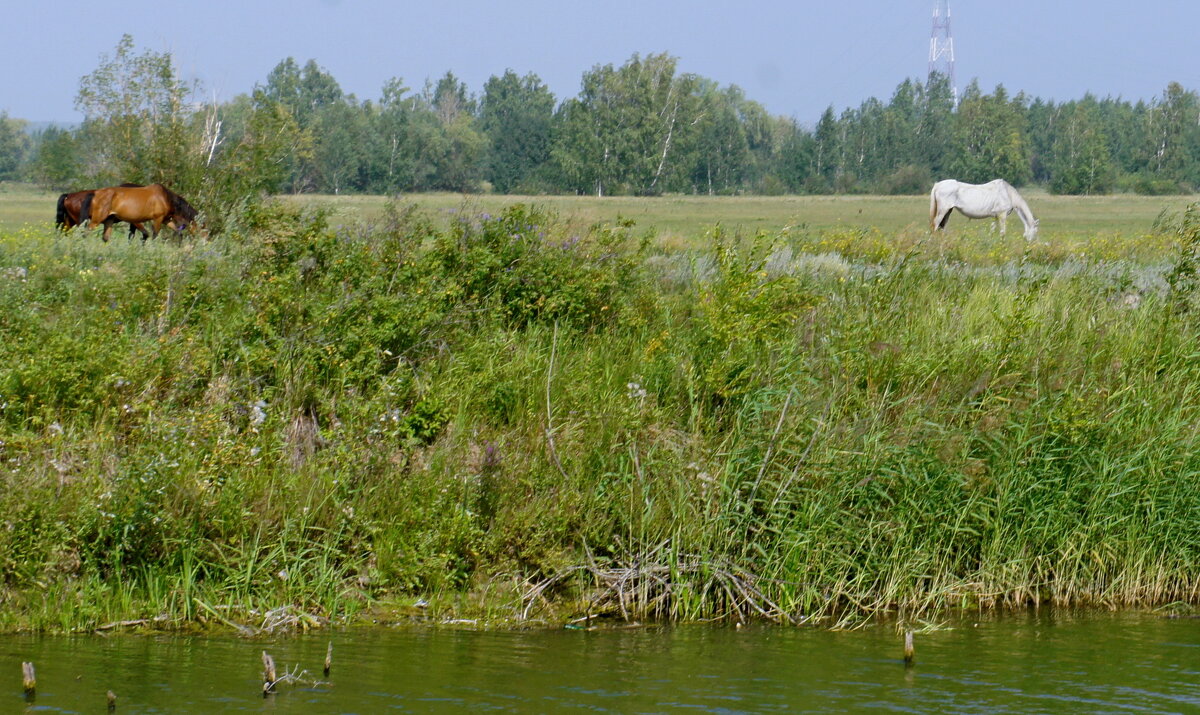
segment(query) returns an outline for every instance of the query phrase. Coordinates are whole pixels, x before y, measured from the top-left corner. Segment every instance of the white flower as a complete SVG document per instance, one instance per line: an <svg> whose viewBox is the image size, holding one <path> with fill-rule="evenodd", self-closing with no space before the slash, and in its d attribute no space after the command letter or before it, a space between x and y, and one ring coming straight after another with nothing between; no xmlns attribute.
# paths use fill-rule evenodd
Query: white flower
<svg viewBox="0 0 1200 715"><path fill-rule="evenodd" d="M256 426L262 425L265 421L267 416L264 409L267 405L266 401L260 400L251 406L251 414L250 421L251 425Z"/></svg>

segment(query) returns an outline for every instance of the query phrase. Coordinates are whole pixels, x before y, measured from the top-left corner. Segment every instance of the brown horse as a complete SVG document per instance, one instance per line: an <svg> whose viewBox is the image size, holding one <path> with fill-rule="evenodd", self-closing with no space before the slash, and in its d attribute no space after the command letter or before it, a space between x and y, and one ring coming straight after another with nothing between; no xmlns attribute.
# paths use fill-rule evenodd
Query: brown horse
<svg viewBox="0 0 1200 715"><path fill-rule="evenodd" d="M110 187L96 190L90 197L85 197L81 209L83 215L91 225L104 224L103 240L107 241L113 224L122 221L128 222L142 233L143 240L157 235L165 223L171 223L177 231L182 231L192 225L198 213L184 199L160 184L153 184L145 187L131 186ZM142 223L151 222L152 233L146 231Z"/></svg>
<svg viewBox="0 0 1200 715"><path fill-rule="evenodd" d="M61 194L58 199L56 209L56 228L65 233L82 223L86 223L87 217L83 215L83 205L86 199L95 193L94 189ZM130 183L120 185L124 187L137 187L142 185ZM131 238L135 229L134 225L130 224L129 234Z"/></svg>

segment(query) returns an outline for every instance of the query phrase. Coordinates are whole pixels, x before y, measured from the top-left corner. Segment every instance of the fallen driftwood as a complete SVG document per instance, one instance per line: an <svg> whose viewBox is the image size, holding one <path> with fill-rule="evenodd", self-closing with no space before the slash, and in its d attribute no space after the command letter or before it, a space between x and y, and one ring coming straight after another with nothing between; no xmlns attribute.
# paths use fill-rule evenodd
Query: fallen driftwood
<svg viewBox="0 0 1200 715"><path fill-rule="evenodd" d="M263 681L262 690L264 698L274 693L277 686L283 684L295 684L315 687L333 685L329 682L317 680L309 677L307 671L296 669L285 671L281 676L277 671L276 665L272 656L264 650L261 655L263 667ZM327 664L329 661L331 651L331 646L327 653Z"/></svg>
<svg viewBox="0 0 1200 715"><path fill-rule="evenodd" d="M116 621L100 625L92 629L93 631L100 632L121 628L138 627L164 623L172 621L168 616L161 615L153 618L136 619L128 620Z"/></svg>
<svg viewBox="0 0 1200 715"><path fill-rule="evenodd" d="M272 634L282 631L306 631L311 629L324 627L328 623L327 619L308 613L293 605L289 605L265 611L235 606L211 606L198 599L194 598L195 603L220 622L246 636L255 636L265 634ZM258 625L249 625L235 621L231 616L240 614L256 620Z"/></svg>
<svg viewBox="0 0 1200 715"><path fill-rule="evenodd" d="M538 603L546 603L545 592L573 577L586 577L593 583L593 592L583 621L608 613L618 613L623 620L630 621L634 617L670 617L675 615L675 596L683 591L714 594L724 602L726 615L738 617L755 614L768 620L795 624L796 620L767 596L759 587L760 579L746 570L706 560L697 556L674 556L670 563L656 558L637 559L631 563L599 564L593 560L589 564L571 566L550 577L529 585L523 596L522 618L527 620ZM651 557L660 555L656 549Z"/></svg>

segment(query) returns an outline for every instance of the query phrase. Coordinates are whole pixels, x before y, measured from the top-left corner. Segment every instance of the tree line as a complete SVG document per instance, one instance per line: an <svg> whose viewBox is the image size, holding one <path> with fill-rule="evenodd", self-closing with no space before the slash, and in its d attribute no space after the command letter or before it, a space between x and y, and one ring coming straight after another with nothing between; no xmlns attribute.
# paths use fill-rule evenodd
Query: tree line
<svg viewBox="0 0 1200 715"><path fill-rule="evenodd" d="M738 88L677 70L677 59L667 54L634 55L622 65L597 65L583 74L579 95L559 100L535 73L492 75L477 94L451 72L414 90L398 77L385 82L378 99L359 100L314 60L283 59L253 91L223 103L198 101L203 89L180 79L169 54L137 51L129 35L80 84L75 103L86 119L78 126L24 133L21 121L0 114L0 179L25 179L56 190L129 181L161 181L202 197L292 192L388 194L425 191L592 194L597 195L845 193L921 194L939 177L981 182L1000 177L1018 186L1034 182L1060 194L1191 192L1200 184L1200 96L1174 82L1152 101L1092 96L1061 103L969 84L957 104L945 76L903 81L887 101L874 98L837 113L831 105L811 127L791 118L773 115Z"/></svg>

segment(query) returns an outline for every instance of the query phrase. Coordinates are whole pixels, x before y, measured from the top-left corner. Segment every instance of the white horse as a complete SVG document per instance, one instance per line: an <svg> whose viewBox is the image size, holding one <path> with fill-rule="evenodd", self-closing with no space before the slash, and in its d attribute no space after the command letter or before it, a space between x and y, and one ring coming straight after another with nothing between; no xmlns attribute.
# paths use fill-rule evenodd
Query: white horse
<svg viewBox="0 0 1200 715"><path fill-rule="evenodd" d="M930 203L931 230L945 229L951 210L956 209L969 218L995 217L1003 238L1008 214L1015 211L1023 224L1025 239L1031 241L1036 238L1039 222L1034 217L1028 205L1015 189L1003 179L997 179L979 186L954 180L943 180L935 183L931 192Z"/></svg>

